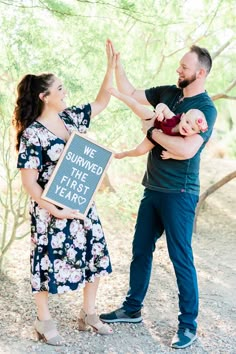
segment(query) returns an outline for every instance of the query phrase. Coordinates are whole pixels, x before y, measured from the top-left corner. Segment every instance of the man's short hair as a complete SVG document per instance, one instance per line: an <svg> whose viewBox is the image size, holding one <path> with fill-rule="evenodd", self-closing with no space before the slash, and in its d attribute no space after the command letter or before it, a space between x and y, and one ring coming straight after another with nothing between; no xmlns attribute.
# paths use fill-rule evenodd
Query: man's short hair
<svg viewBox="0 0 236 354"><path fill-rule="evenodd" d="M210 54L207 49L199 47L195 45L192 45L190 48L190 52L193 52L197 54L200 65L202 65L206 70L206 71L208 75L210 71L212 66L212 59L210 55Z"/></svg>

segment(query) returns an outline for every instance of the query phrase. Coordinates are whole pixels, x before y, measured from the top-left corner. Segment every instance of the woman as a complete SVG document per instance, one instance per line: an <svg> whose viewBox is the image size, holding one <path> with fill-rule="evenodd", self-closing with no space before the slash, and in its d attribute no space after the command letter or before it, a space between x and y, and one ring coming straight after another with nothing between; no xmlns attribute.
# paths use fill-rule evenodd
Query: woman
<svg viewBox="0 0 236 354"><path fill-rule="evenodd" d="M34 326L39 338L43 339L47 344L60 345L64 343L63 339L59 334L50 313L48 303L48 294L58 294L83 288L84 295L83 304L79 317L79 330L86 330L87 326L91 326L98 334L111 334L112 330L108 325L101 322L95 312L95 300L99 281L99 277L111 273L111 265L106 243L100 221L94 203L92 205L84 221L78 219L78 212L67 208L62 209L40 198L42 193L70 135L73 130L85 133L90 124L90 120L106 108L110 99L110 94L106 89L112 86L113 69L115 60L109 39L106 44L107 62L107 70L102 85L94 102L76 107L66 108L65 98L66 92L60 80L52 74L26 75L17 86L18 95L14 112L13 123L16 130L16 148L19 153L17 166L20 170L22 183L30 198L31 234L31 284L37 308L37 317Z"/></svg>

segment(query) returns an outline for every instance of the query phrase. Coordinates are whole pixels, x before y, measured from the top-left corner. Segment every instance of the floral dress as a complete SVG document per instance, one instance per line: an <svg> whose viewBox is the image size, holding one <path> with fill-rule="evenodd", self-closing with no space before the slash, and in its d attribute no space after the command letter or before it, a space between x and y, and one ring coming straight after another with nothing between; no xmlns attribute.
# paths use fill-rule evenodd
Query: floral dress
<svg viewBox="0 0 236 354"><path fill-rule="evenodd" d="M95 277L109 274L112 270L111 269L110 259L103 231L96 209L94 202L84 220L74 219L58 219L50 214L46 209L42 209L35 201L31 199L30 204L31 228L31 284L33 293L44 291L54 294L60 294L69 291L73 291L85 286L85 282L93 282ZM38 184L43 188L48 181L63 150L65 145L65 141L55 135L39 122L35 121L23 132L21 139L17 167L19 168L38 169ZM74 129L85 134L90 122L91 110L90 104L77 107L74 106L63 111L60 116L70 134Z"/></svg>

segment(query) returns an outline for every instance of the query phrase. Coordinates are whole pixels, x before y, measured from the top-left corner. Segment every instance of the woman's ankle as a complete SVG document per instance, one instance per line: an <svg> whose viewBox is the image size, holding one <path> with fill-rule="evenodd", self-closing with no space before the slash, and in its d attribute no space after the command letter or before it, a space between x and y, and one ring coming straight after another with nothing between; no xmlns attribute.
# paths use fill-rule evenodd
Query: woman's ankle
<svg viewBox="0 0 236 354"><path fill-rule="evenodd" d="M83 306L82 309L86 315L91 315L96 313L95 307L87 307Z"/></svg>
<svg viewBox="0 0 236 354"><path fill-rule="evenodd" d="M41 313L41 312L39 313L38 311L37 318L39 321L43 321L52 320L52 317L50 313Z"/></svg>

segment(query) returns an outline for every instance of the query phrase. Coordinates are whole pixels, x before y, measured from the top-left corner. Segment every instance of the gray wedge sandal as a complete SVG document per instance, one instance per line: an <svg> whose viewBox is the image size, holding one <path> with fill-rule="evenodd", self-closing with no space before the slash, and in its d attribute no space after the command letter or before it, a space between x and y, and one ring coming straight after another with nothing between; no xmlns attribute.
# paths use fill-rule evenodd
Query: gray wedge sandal
<svg viewBox="0 0 236 354"><path fill-rule="evenodd" d="M39 340L41 339L47 344L54 346L60 346L64 344L65 344L64 340L57 332L56 324L55 323L52 319L43 321L38 320L38 317L34 323L34 327ZM54 334L57 333L57 335Z"/></svg>
<svg viewBox="0 0 236 354"><path fill-rule="evenodd" d="M104 335L113 334L113 332L112 328L108 325L102 322L96 314L86 314L84 310L82 309L80 310L79 319L79 330L81 331L85 331L89 329L88 327L90 327L98 334Z"/></svg>

